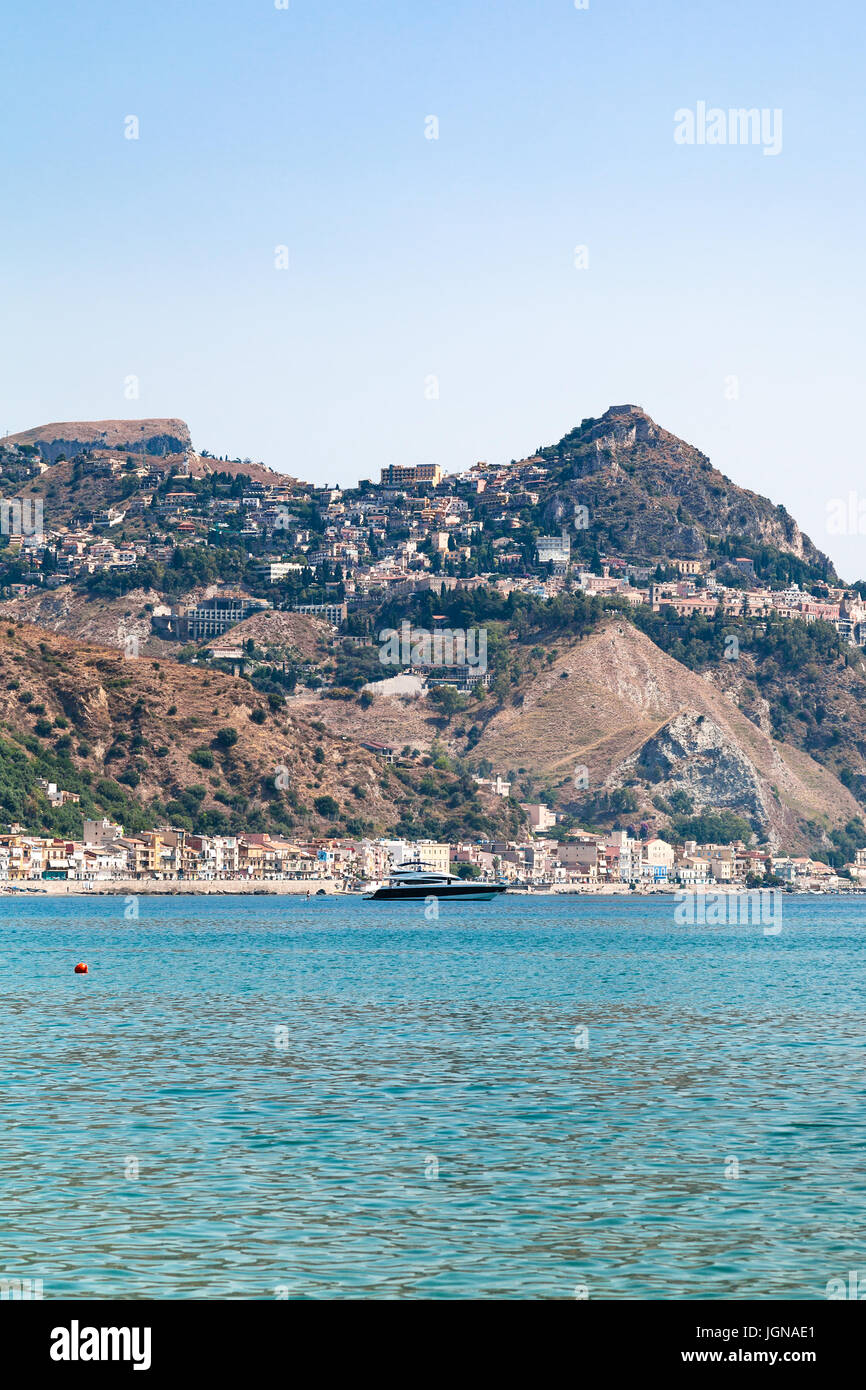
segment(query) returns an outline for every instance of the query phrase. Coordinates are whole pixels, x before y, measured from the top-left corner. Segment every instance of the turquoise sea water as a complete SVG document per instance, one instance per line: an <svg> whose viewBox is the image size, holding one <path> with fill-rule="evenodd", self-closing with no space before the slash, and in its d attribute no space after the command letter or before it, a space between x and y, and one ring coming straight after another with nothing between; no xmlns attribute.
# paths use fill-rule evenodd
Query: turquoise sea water
<svg viewBox="0 0 866 1390"><path fill-rule="evenodd" d="M123 899L0 902L0 1145L0 1275L43 1279L45 1298L573 1297L581 1284L592 1298L824 1298L827 1280L866 1266L866 903L785 897L782 933L766 937L759 926L676 927L672 902L510 897L493 903L444 905L438 923L425 920L423 904L374 904L352 899L139 898L139 920L125 920ZM89 962L89 977L72 974L79 959Z"/></svg>

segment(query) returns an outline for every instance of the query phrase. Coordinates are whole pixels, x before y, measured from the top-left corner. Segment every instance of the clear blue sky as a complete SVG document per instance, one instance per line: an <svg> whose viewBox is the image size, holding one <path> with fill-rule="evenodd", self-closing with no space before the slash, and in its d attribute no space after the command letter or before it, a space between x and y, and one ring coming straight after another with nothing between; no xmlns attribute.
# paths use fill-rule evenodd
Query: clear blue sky
<svg viewBox="0 0 866 1390"><path fill-rule="evenodd" d="M47 3L7 9L3 22L0 158L3 198L0 268L0 429L14 431L52 420L179 415L189 422L197 448L247 457L313 480L351 482L390 462L438 461L447 469L521 456L612 404L633 402L702 449L734 480L783 502L849 577L866 576L866 537L826 535L827 501L866 487L857 401L864 375L864 8L853 0L728 0L722 5L595 0L582 12L569 0L291 0L283 11L270 0ZM755 146L676 145L674 111L707 106L782 108L783 149L776 157ZM289 246L289 271L274 269L275 246ZM139 118L140 139L123 138L126 116ZM588 246L588 269L574 268L574 246ZM140 399L124 398L125 378L139 377ZM439 140L425 139L427 116L439 117ZM425 399L427 376L438 377L439 400ZM739 400L725 398L729 376L738 377Z"/></svg>

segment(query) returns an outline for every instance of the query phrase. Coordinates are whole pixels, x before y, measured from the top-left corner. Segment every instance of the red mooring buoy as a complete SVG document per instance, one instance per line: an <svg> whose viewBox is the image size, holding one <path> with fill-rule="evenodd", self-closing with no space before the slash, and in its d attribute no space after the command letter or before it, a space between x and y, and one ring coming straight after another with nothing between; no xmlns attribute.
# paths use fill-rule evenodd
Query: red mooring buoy
<svg viewBox="0 0 866 1390"><path fill-rule="evenodd" d="M83 962L79 962L74 969L74 973L79 974L84 974L89 973L88 965Z"/></svg>

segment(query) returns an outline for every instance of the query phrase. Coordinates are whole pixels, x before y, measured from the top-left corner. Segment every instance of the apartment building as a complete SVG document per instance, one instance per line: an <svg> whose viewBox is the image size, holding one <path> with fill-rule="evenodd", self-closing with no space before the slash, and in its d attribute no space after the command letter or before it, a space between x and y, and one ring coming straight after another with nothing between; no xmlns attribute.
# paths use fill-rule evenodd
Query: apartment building
<svg viewBox="0 0 866 1390"><path fill-rule="evenodd" d="M220 637L231 627L243 621L254 613L267 609L270 605L261 600L236 595L232 596L218 596L204 600L186 609L174 609L173 614L181 637L191 641L203 641L213 637Z"/></svg>
<svg viewBox="0 0 866 1390"><path fill-rule="evenodd" d="M384 487L411 487L421 483L430 484L435 486L440 483L442 476L442 470L440 466L435 464L422 464L414 466L393 465L381 468L380 485Z"/></svg>
<svg viewBox="0 0 866 1390"><path fill-rule="evenodd" d="M642 847L640 868L642 877L653 882L666 882L672 877L675 858L674 847L668 842L656 837L645 842Z"/></svg>
<svg viewBox="0 0 866 1390"><path fill-rule="evenodd" d="M253 878L313 877L318 867L317 855L288 841L274 837L266 833L252 833L239 838L239 867L241 873Z"/></svg>
<svg viewBox="0 0 866 1390"><path fill-rule="evenodd" d="M581 878L594 882L607 875L608 871L604 843L594 838L565 842L557 847L557 860L569 876L575 874Z"/></svg>
<svg viewBox="0 0 866 1390"><path fill-rule="evenodd" d="M303 604L293 606L291 611L321 618L335 626L339 626L346 620L348 613L348 606L346 601L339 602L316 604Z"/></svg>
<svg viewBox="0 0 866 1390"><path fill-rule="evenodd" d="M556 814L543 804L527 804L521 803L521 807L526 811L532 833L539 834L554 827L557 821Z"/></svg>
<svg viewBox="0 0 866 1390"><path fill-rule="evenodd" d="M274 584L286 578L289 574L302 572L304 567L299 563L284 561L271 561L259 564L254 567L255 578L265 583Z"/></svg>
<svg viewBox="0 0 866 1390"><path fill-rule="evenodd" d="M571 551L571 542L568 532L564 530L559 536L539 536L536 543L536 551L539 564L552 563L554 573L564 574L567 569L570 561Z"/></svg>
<svg viewBox="0 0 866 1390"><path fill-rule="evenodd" d="M110 844L118 839L123 838L123 825L110 822L107 818L103 817L100 821L85 819L83 825L84 845L101 846Z"/></svg>
<svg viewBox="0 0 866 1390"><path fill-rule="evenodd" d="M385 839L382 843L393 867L397 868L408 862L419 861L439 872L450 873L451 849L450 845L428 840L410 841Z"/></svg>

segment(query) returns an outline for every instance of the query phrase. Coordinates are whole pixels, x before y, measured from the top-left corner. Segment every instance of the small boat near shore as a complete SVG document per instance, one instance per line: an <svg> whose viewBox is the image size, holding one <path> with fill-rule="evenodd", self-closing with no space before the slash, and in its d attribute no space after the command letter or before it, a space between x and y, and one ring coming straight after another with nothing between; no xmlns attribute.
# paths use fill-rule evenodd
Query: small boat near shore
<svg viewBox="0 0 866 1390"><path fill-rule="evenodd" d="M417 861L405 864L394 870L385 883L370 886L370 890L363 895L365 900L374 901L425 899L432 897L444 900L467 901L487 901L507 891L507 885L502 883L463 879L456 875L438 870L421 862Z"/></svg>

